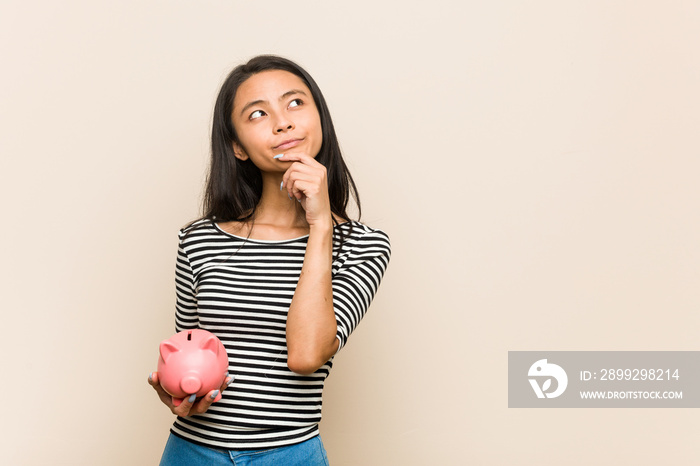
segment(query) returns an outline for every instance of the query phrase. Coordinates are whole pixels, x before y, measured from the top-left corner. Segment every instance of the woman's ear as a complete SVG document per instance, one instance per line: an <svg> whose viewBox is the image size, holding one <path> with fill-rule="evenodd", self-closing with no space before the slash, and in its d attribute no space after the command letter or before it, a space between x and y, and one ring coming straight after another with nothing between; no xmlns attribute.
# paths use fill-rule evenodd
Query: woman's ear
<svg viewBox="0 0 700 466"><path fill-rule="evenodd" d="M243 161L248 160L249 157L241 145L236 142L232 142L235 157Z"/></svg>

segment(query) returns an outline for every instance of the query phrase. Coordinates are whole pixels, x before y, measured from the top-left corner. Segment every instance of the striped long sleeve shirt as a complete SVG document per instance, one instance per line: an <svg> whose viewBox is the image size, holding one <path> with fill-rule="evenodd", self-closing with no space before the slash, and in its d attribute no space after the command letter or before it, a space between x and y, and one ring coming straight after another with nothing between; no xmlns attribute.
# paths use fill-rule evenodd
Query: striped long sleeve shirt
<svg viewBox="0 0 700 466"><path fill-rule="evenodd" d="M216 334L226 348L229 360L229 372L236 378L222 394L223 398L202 415L177 418L171 430L174 434L199 444L233 450L263 449L295 444L316 436L321 415L323 385L332 367L333 357L311 375L305 376L290 371L287 366L286 318L302 268L308 236L278 241L247 239L226 233L211 221L203 220L181 231L176 268L176 331L201 328ZM335 227L332 269L333 304L336 317L339 349L343 346L366 312L378 288L390 258L390 241L385 233L351 220ZM343 244L335 240L340 230L346 235Z"/></svg>

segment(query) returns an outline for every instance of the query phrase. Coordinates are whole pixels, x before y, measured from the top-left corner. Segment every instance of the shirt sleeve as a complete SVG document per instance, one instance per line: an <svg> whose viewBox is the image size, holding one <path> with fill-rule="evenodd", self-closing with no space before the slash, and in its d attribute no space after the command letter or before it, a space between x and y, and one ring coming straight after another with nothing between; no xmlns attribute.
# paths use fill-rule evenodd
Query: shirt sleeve
<svg viewBox="0 0 700 466"><path fill-rule="evenodd" d="M183 232L180 232L180 238L177 257L175 273L176 295L176 304L175 323L176 333L185 330L198 328L199 322L197 308L196 290L194 276L189 259L183 244Z"/></svg>
<svg viewBox="0 0 700 466"><path fill-rule="evenodd" d="M391 251L389 237L382 230L369 230L358 238L352 241L351 248L339 269L332 276L333 302L337 325L337 337L339 341L338 351L343 348L348 338L364 316L370 304L376 293L389 262Z"/></svg>

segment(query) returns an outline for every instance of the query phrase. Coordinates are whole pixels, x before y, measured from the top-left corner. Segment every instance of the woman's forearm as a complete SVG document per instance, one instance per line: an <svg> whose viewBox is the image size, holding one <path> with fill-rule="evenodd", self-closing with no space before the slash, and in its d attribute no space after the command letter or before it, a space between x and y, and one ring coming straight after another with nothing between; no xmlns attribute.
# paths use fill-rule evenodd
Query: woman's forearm
<svg viewBox="0 0 700 466"><path fill-rule="evenodd" d="M333 304L331 273L332 261L332 226L312 226L310 232L300 277L288 313L286 328L288 367L294 372L302 374L312 374L336 353L339 344L336 335L337 327Z"/></svg>

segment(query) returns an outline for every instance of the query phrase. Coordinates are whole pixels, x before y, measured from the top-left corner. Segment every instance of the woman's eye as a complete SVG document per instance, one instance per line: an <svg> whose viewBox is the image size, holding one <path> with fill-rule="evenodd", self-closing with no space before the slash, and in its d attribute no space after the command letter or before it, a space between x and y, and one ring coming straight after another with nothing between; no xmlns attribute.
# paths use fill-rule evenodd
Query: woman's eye
<svg viewBox="0 0 700 466"><path fill-rule="evenodd" d="M294 107L302 105L304 103L300 100L302 99L295 99L290 102L289 107Z"/></svg>
<svg viewBox="0 0 700 466"><path fill-rule="evenodd" d="M262 116L265 113L260 110L257 110L252 113L251 114L249 118L252 119L258 118Z"/></svg>

